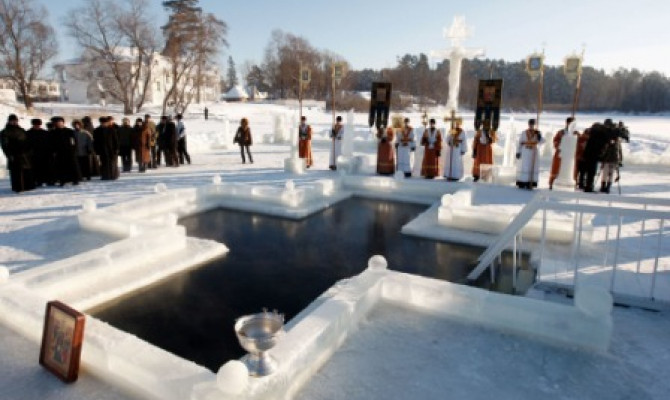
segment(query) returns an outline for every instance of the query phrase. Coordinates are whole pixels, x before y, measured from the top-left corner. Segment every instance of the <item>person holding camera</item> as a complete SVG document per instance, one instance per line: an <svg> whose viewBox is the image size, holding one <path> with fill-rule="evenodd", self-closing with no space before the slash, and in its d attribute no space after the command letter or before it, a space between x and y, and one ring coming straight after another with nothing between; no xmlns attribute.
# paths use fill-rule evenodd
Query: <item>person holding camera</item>
<svg viewBox="0 0 670 400"><path fill-rule="evenodd" d="M600 158L602 162L601 172L602 174L600 192L609 194L613 180L614 172L617 171L617 176L613 182L618 182L619 178L619 169L623 164L623 155L621 145L621 140L616 134L611 137L604 147Z"/></svg>
<svg viewBox="0 0 670 400"><path fill-rule="evenodd" d="M234 143L236 143L240 146L240 150L243 164L247 163L246 162L245 155L245 148L250 162L253 164L253 160L252 155L250 151L250 147L252 144L252 138L251 131L249 127L249 123L247 118L242 118L234 139Z"/></svg>
<svg viewBox="0 0 670 400"><path fill-rule="evenodd" d="M442 140L443 142L441 131L435 127L435 119L430 119L429 124L431 126L424 131L421 141L421 145L425 147L424 156L422 164L421 175L428 179L432 179L439 175L439 162L442 146Z"/></svg>
<svg viewBox="0 0 670 400"><path fill-rule="evenodd" d="M394 132L391 126L385 129L380 126L377 130L376 136L378 140L377 163L377 173L381 175L392 175L395 171L395 156L393 146L391 144L394 138Z"/></svg>

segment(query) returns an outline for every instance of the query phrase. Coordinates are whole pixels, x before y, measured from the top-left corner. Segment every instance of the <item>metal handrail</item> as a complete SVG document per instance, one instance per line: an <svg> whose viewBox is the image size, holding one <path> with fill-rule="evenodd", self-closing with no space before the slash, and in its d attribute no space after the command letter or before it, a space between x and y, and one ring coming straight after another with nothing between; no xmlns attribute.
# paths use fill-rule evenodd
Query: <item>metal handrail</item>
<svg viewBox="0 0 670 400"><path fill-rule="evenodd" d="M661 208L670 208L670 200L645 197L632 197L600 198L591 194L553 192L555 193L538 193L519 213L488 248L478 257L478 264L468 276L468 280L476 280L489 267L494 277L495 259L513 243L513 256L515 260L519 249L517 238L538 211L542 211L542 223L540 243L540 263L545 259L544 250L546 242L547 210L575 213L575 230L577 241L573 256L574 267L573 272L573 285L577 284L577 275L582 243L583 218L585 214L598 214L608 216L608 222L606 242L609 242L609 221L614 218L617 222L617 227L614 252L614 258L611 262L612 276L609 288L614 294L617 264L619 263L619 242L621 238L621 227L624 217L635 218L642 220L642 227L641 236L656 231L656 229L649 229L646 223L649 220L660 220L660 227L658 231L658 247L654 264L651 291L649 297L653 299L663 236L663 228L666 220L670 219L670 211L649 210L649 205ZM516 273L518 263L514 262L512 283L516 290ZM643 254L639 249L636 273L640 273L640 265ZM607 203L604 205L584 204L583 199L591 203ZM636 206L634 209L626 205ZM613 202L618 206L612 206Z"/></svg>

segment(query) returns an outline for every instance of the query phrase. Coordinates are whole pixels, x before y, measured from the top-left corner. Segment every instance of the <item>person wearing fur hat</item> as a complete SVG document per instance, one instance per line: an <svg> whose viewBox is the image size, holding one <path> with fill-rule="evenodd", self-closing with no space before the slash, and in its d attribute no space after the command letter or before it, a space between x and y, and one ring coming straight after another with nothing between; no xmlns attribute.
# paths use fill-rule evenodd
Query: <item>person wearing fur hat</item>
<svg viewBox="0 0 670 400"><path fill-rule="evenodd" d="M79 120L72 120L72 128L74 129L77 140L77 157L80 170L82 177L90 181L91 179L92 163L92 159L94 155L93 146L93 138L91 133L83 129L83 123Z"/></svg>
<svg viewBox="0 0 670 400"><path fill-rule="evenodd" d="M111 124L114 122L108 117L99 117L100 125L93 131L94 147L96 152L100 158L101 168L101 180L116 180L119 176L118 161L117 159L119 151L118 138L115 128Z"/></svg>
<svg viewBox="0 0 670 400"><path fill-rule="evenodd" d="M51 121L54 127L52 134L54 138L55 161L56 177L62 187L70 181L73 185L78 185L81 177L77 155L77 138L75 132L71 129L66 127L63 117L53 117Z"/></svg>
<svg viewBox="0 0 670 400"><path fill-rule="evenodd" d="M54 142L52 133L42 128L42 119L33 119L31 122L31 128L26 133L32 149L32 167L36 185L38 188L44 184L51 186L55 185L54 168Z"/></svg>
<svg viewBox="0 0 670 400"><path fill-rule="evenodd" d="M7 166L10 172L11 187L13 191L17 193L34 189L35 183L32 172L31 157L32 150L25 131L19 124L17 116L12 113L8 118L6 126L0 133L0 145L7 159Z"/></svg>
<svg viewBox="0 0 670 400"><path fill-rule="evenodd" d="M122 120L122 125L117 129L118 134L119 146L119 155L121 159L123 172L130 172L132 168L132 144L133 128L130 124L130 119L125 116Z"/></svg>
<svg viewBox="0 0 670 400"><path fill-rule="evenodd" d="M135 122L133 137L133 141L138 169L140 173L146 172L146 168L151 164L152 157L151 156L151 148L152 130L148 123L140 118L137 118Z"/></svg>

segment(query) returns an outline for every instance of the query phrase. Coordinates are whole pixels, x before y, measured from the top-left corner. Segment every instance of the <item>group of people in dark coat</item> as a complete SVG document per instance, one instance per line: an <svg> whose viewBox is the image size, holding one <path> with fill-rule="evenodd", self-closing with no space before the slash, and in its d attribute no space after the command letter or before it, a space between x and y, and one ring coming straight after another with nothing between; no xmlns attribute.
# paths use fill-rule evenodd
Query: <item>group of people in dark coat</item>
<svg viewBox="0 0 670 400"><path fill-rule="evenodd" d="M149 115L145 115L145 119L138 118L132 127L129 119L124 118L121 127L117 125L111 116L99 117L99 127L94 128L90 117L72 120L72 129L66 127L64 117L53 117L44 130L40 119L33 119L31 123L32 127L26 132L19 124L18 117L13 114L8 117L6 126L0 133L0 144L8 161L7 166L10 172L12 190L18 193L45 185L49 186L70 184L77 185L83 179L90 180L92 176L100 176L102 180L114 180L120 178L117 157L121 157L123 172L132 170L132 154L134 150L139 172L145 172L147 168L155 168L160 162L160 152L157 159L151 155L157 153L153 147L161 141L157 136L157 128ZM175 124L168 121L161 128L162 133L175 140L174 146L168 145L164 151L168 165L178 164L177 142L178 138ZM190 164L190 158L186 152L187 159Z"/></svg>
<svg viewBox="0 0 670 400"><path fill-rule="evenodd" d="M618 182L618 176L619 168L623 166L623 157L621 147L621 140L630 141L628 130L621 121L617 126L611 119L607 119L602 123L595 123L582 134L583 138L578 143L577 153L578 187L586 192L593 192L595 188L595 180L599 162L601 166L602 175L600 192L609 193L613 182ZM613 177L615 171L617 176Z"/></svg>
<svg viewBox="0 0 670 400"><path fill-rule="evenodd" d="M155 152L155 158L154 165L157 166L161 164L161 157L163 157L167 166L176 167L185 162L191 163L191 158L187 151L185 127L182 115L178 114L176 117L177 123L173 120L172 116L162 116L160 121L156 128L157 137L156 141L159 148Z"/></svg>

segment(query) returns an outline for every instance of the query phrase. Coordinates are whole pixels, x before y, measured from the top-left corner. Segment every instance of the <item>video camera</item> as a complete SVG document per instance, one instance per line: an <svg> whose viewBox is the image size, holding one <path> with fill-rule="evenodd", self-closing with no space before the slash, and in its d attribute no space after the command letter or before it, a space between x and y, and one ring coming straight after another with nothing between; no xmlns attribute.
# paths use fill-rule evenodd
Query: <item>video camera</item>
<svg viewBox="0 0 670 400"><path fill-rule="evenodd" d="M622 122L624 121L619 121L618 125L614 128L617 137L629 143L630 139L630 133L628 127Z"/></svg>
<svg viewBox="0 0 670 400"><path fill-rule="evenodd" d="M606 119L604 125L607 130L607 136L611 138L618 138L625 141L629 144L630 138L630 133L628 127L626 127L623 121L619 121L616 126L611 119Z"/></svg>

